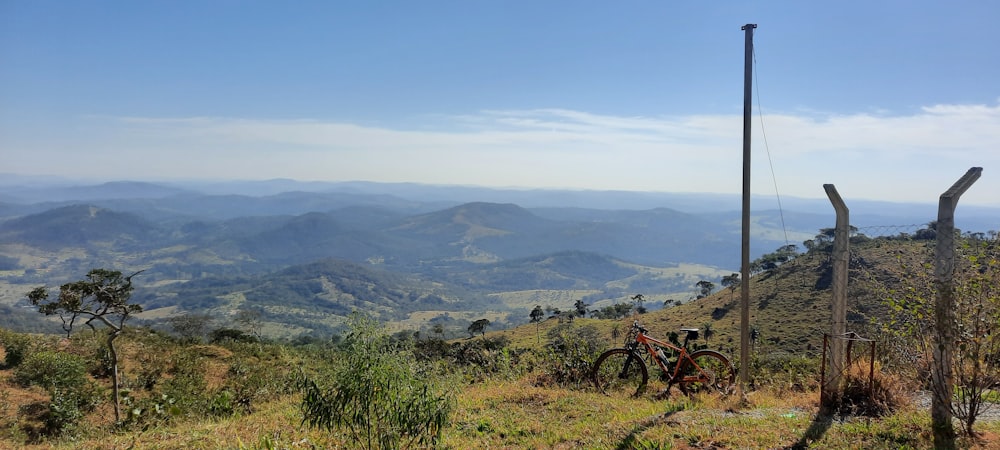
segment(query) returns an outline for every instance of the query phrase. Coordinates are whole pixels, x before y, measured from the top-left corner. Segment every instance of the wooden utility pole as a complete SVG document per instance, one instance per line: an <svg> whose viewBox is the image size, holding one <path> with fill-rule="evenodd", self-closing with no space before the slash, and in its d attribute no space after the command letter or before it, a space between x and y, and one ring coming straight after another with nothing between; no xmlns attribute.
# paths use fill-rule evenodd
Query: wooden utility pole
<svg viewBox="0 0 1000 450"><path fill-rule="evenodd" d="M955 435L952 422L953 377L952 372L954 347L957 339L957 326L954 308L955 298L953 281L954 267L954 212L960 196L981 176L982 167L973 167L948 190L940 196L936 230L935 269L935 280L938 292L935 304L936 339L933 348L932 391L932 425L935 448L942 449L955 448Z"/></svg>
<svg viewBox="0 0 1000 450"><path fill-rule="evenodd" d="M740 390L745 393L749 380L750 340L749 285L750 245L749 241L750 229L750 185L751 163L751 130L752 96L753 31L757 24L746 24L741 28L745 33L744 105L743 142L743 179L742 202L741 294L741 301L740 334L741 338L739 378Z"/></svg>

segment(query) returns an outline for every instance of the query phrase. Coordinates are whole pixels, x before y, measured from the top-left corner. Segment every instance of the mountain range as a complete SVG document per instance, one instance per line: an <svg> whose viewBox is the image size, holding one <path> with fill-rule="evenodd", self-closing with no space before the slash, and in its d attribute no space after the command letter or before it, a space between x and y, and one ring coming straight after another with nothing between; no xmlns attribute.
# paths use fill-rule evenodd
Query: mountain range
<svg viewBox="0 0 1000 450"><path fill-rule="evenodd" d="M581 298L594 306L622 301L638 291L650 298L687 300L700 280L717 281L740 268L740 201L735 195L524 190L406 184L352 183L305 183L289 180L187 184L132 182L75 185L17 179L0 182L0 305L12 310L23 305L23 293L37 285L53 286L81 278L89 269L144 270L134 298L147 310L144 320L154 321L182 313L207 313L223 322L241 308L256 310L271 327L288 335L332 332L352 309L361 309L385 319L420 327L435 319L468 320L485 315L512 325L526 320L533 302L566 309ZM834 212L826 200L782 199L783 208L770 208L769 200L757 199L764 209L752 209L751 250L754 259L788 244L797 244L834 225ZM935 206L850 202L852 222L871 221L873 231L911 232L936 218ZM984 231L1000 229L1000 209L972 207L959 210L955 223L962 229Z"/></svg>

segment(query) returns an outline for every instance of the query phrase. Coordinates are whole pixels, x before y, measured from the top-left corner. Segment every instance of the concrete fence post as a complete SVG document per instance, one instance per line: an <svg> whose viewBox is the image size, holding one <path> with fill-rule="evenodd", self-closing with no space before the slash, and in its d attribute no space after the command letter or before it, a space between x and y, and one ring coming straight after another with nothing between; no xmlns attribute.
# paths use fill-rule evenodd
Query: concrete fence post
<svg viewBox="0 0 1000 450"><path fill-rule="evenodd" d="M832 291L833 295L831 321L829 361L823 364L828 364L830 376L824 379L823 394L821 401L821 411L829 415L839 401L844 367L844 336L846 332L846 299L849 256L849 245L850 231L849 210L834 186L830 184L824 184L824 188L836 212L836 224L833 244L832 261Z"/></svg>
<svg viewBox="0 0 1000 450"><path fill-rule="evenodd" d="M955 252L955 237L954 214L960 196L981 176L982 167L973 167L939 198L939 204L936 231L935 266L935 280L937 291L934 311L936 331L933 352L932 383L932 424L935 448L943 449L955 448L955 435L952 422L953 375L952 371L954 348L957 338L957 327L954 307L955 297L953 281Z"/></svg>

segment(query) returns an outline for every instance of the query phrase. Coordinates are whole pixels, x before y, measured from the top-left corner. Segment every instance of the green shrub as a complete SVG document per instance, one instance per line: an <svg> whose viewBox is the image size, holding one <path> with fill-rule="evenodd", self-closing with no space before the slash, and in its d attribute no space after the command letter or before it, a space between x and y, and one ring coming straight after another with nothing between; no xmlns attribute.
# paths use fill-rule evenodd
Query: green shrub
<svg viewBox="0 0 1000 450"><path fill-rule="evenodd" d="M80 356L50 351L39 351L27 355L14 372L14 381L23 386L41 386L49 392L51 398L43 418L45 426L43 432L48 435L57 435L72 431L83 416L96 407L101 397L100 388L87 377L87 364Z"/></svg>
<svg viewBox="0 0 1000 450"><path fill-rule="evenodd" d="M372 320L359 316L352 316L352 333L347 338L341 365L335 369L330 389L321 388L314 380L304 377L299 383L305 395L302 401L303 419L309 426L344 432L360 448L369 449L382 448L387 449L435 446L438 442L454 404L450 395L434 384L432 378L421 375L413 365L412 353L391 346L385 334Z"/></svg>
<svg viewBox="0 0 1000 450"><path fill-rule="evenodd" d="M218 391L212 399L209 405L209 411L214 415L222 417L233 415L235 411L234 402L234 394L229 389L225 389Z"/></svg>
<svg viewBox="0 0 1000 450"><path fill-rule="evenodd" d="M294 384L284 371L272 370L259 370L259 366L265 363L257 360L255 364L238 359L231 364L223 390L229 397L231 403L228 414L232 414L238 411L248 414L254 412L255 405L260 402L276 398L278 395L291 392ZM266 364L273 367L279 367L284 366L269 360Z"/></svg>
<svg viewBox="0 0 1000 450"><path fill-rule="evenodd" d="M207 413L213 399L213 393L208 391L207 383L204 377L205 365L202 358L189 352L182 352L177 354L170 372L171 377L164 378L161 394L172 400L174 405L185 413L195 415Z"/></svg>
<svg viewBox="0 0 1000 450"><path fill-rule="evenodd" d="M25 387L33 385L40 386L50 391L54 389L74 389L82 387L86 382L87 366L85 361L80 357L76 355L50 351L39 351L28 354L14 370L14 381Z"/></svg>
<svg viewBox="0 0 1000 450"><path fill-rule="evenodd" d="M26 354L31 349L31 339L26 335L5 330L0 329L0 344L4 347L6 355L5 354L4 368L13 368L19 365L23 360Z"/></svg>
<svg viewBox="0 0 1000 450"><path fill-rule="evenodd" d="M182 411L174 399L165 394L139 399L132 397L131 391L121 390L124 413L123 426L132 429L137 428L146 429L155 425L167 422L173 417L181 415Z"/></svg>
<svg viewBox="0 0 1000 450"><path fill-rule="evenodd" d="M498 376L504 379L515 379L525 371L523 366L525 350L521 349L512 349L508 347L509 341L506 337L501 336L494 338L479 338L454 344L447 348L445 355L436 359L448 359L450 368L456 368L465 377L467 382L477 382L489 378ZM420 359L431 361L435 359L424 356ZM423 351L427 347L417 347L426 355Z"/></svg>
<svg viewBox="0 0 1000 450"><path fill-rule="evenodd" d="M71 390L55 389L51 393L52 397L49 404L47 413L44 417L45 429L46 434L53 435L57 435L73 431L79 421L85 414L86 407L79 394Z"/></svg>
<svg viewBox="0 0 1000 450"><path fill-rule="evenodd" d="M554 385L576 387L589 383L589 377L592 364L596 359L605 344L594 326L577 326L571 323L565 323L551 329L548 333L549 342L541 352L540 358L541 374L536 383L540 385Z"/></svg>

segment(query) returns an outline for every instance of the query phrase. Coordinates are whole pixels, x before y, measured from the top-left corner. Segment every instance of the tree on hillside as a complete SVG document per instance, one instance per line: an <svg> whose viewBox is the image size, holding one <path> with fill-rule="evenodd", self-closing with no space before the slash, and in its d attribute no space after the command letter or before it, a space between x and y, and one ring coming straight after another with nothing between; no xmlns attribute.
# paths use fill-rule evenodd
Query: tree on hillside
<svg viewBox="0 0 1000 450"><path fill-rule="evenodd" d="M647 311L643 304L644 300L643 294L636 294L631 298L635 303L635 311L639 314L645 314Z"/></svg>
<svg viewBox="0 0 1000 450"><path fill-rule="evenodd" d="M545 313L540 305L536 305L534 309L530 313L530 322L535 323L540 322L544 317Z"/></svg>
<svg viewBox="0 0 1000 450"><path fill-rule="evenodd" d="M48 315L58 314L62 320L64 330L70 335L79 318L86 318L85 324L96 331L93 322L105 325L108 329L106 341L111 358L111 371L113 387L114 409L116 422L121 422L119 389L118 356L114 340L124 331L125 323L131 315L142 311L141 305L128 303L133 290L132 278L143 271L139 271L124 277L121 272L103 269L94 269L89 272L84 280L63 284L56 299L50 300L50 291L44 287L35 288L27 295L31 304L37 307L39 312Z"/></svg>
<svg viewBox="0 0 1000 450"><path fill-rule="evenodd" d="M486 327L490 326L490 321L486 319L479 319L471 323L468 329L471 339L477 332L484 336Z"/></svg>
<svg viewBox="0 0 1000 450"><path fill-rule="evenodd" d="M190 343L201 343L213 319L207 314L184 314L172 317L166 320L171 327L180 337L182 341Z"/></svg>
<svg viewBox="0 0 1000 450"><path fill-rule="evenodd" d="M243 327L246 334L254 337L260 341L262 338L261 331L263 323L262 315L259 310L250 308L240 308L237 313L234 320Z"/></svg>
<svg viewBox="0 0 1000 450"><path fill-rule="evenodd" d="M634 308L633 304L629 303L616 303L616 304L604 307L599 310L593 311L591 313L591 318L606 319L616 319L626 317L631 314Z"/></svg>
<svg viewBox="0 0 1000 450"><path fill-rule="evenodd" d="M540 342L539 323L543 320L545 313L540 305L536 305L534 309L530 312L530 322L531 322L536 324L536 342Z"/></svg>
<svg viewBox="0 0 1000 450"><path fill-rule="evenodd" d="M730 275L724 276L721 281L721 285L725 288L729 289L731 293L731 300L733 300L734 293L737 287L739 287L741 283L741 278L739 273L733 273Z"/></svg>
<svg viewBox="0 0 1000 450"><path fill-rule="evenodd" d="M587 312L589 304L585 303L581 298L574 303L574 307L577 315L581 317L585 317Z"/></svg>
<svg viewBox="0 0 1000 450"><path fill-rule="evenodd" d="M832 251L833 241L835 234L835 228L822 228L816 236L812 239L804 241L803 245L808 252L821 251ZM858 231L857 227L850 225L848 231L851 236L855 235Z"/></svg>
<svg viewBox="0 0 1000 450"><path fill-rule="evenodd" d="M696 283L696 287L699 289L699 293L697 297L699 299L704 298L711 294L715 287L715 284L709 281L701 280Z"/></svg>
<svg viewBox="0 0 1000 450"><path fill-rule="evenodd" d="M775 252L763 255L750 263L749 271L752 275L773 273L780 266L796 258L798 254L797 245L793 244L788 244L778 248ZM821 245L832 248L832 242L824 244L820 244L811 240L804 243L807 248L814 249ZM821 238L826 239L828 229L824 229L817 237L817 241Z"/></svg>

